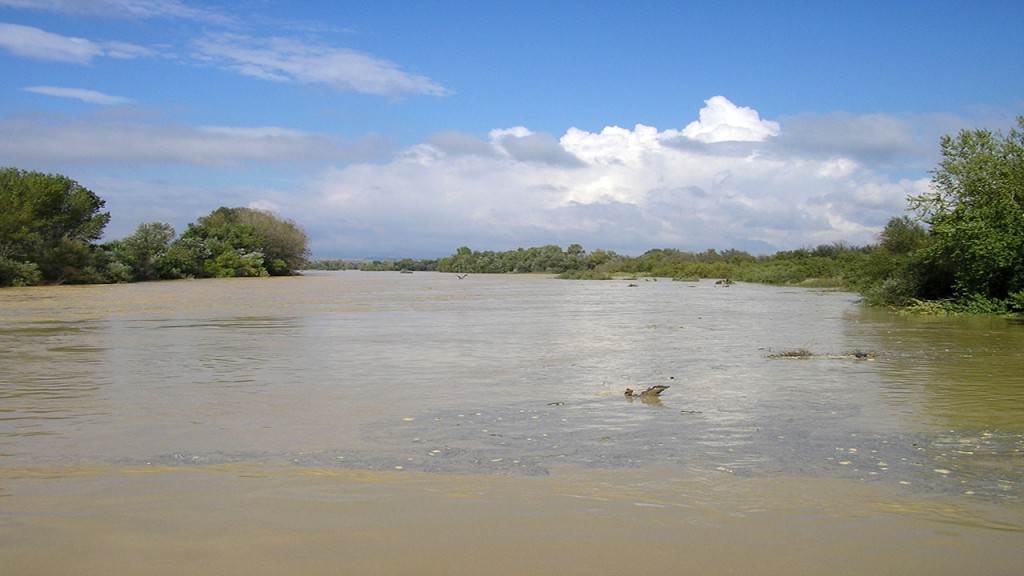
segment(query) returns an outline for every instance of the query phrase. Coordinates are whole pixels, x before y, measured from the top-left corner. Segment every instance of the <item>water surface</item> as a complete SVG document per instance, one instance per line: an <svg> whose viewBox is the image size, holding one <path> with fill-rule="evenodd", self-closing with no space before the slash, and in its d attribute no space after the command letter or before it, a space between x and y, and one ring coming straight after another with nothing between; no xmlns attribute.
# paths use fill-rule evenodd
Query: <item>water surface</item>
<svg viewBox="0 0 1024 576"><path fill-rule="evenodd" d="M943 573L1017 573L1024 536L1024 325L1006 320L911 318L861 308L851 294L739 284L726 288L708 282L635 281L577 282L542 277L343 272L274 278L0 290L0 565L33 567L32 573L179 573L193 569L220 573L563 574L678 573L682 562L698 573L862 573L866 572ZM630 401L622 390L670 385L660 402ZM810 359L775 358L796 348L810 350Z"/></svg>

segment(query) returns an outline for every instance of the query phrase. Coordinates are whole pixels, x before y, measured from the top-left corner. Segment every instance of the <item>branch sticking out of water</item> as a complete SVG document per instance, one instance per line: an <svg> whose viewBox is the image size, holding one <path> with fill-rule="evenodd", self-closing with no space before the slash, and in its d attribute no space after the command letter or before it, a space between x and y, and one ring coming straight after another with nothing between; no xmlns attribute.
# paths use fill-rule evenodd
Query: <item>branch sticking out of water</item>
<svg viewBox="0 0 1024 576"><path fill-rule="evenodd" d="M878 357L876 353L857 350L843 354L836 355L832 354L818 355L804 348L798 348L777 353L769 354L767 357L771 359L809 359L813 358L834 359L847 359L872 360Z"/></svg>

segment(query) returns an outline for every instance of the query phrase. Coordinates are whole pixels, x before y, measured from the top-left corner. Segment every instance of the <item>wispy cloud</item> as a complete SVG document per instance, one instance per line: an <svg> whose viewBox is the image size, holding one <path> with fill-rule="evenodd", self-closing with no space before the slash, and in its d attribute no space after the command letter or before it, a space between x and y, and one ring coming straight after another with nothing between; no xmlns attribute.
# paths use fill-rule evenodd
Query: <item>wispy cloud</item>
<svg viewBox="0 0 1024 576"><path fill-rule="evenodd" d="M190 42L192 64L210 66L269 81L325 85L335 90L393 97L414 94L441 96L451 93L448 89L428 77L406 71L394 62L355 50L289 37L258 37L221 31L208 33ZM156 49L120 41L103 41L62 35L26 25L0 23L0 48L22 57L87 65L99 57L125 59L162 56L185 59L166 47ZM228 30L238 28L237 22L213 10L186 5L176 0L94 0L90 2L73 2L53 0L0 0L0 7L43 10L67 14L127 18L167 18L203 21L212 29Z"/></svg>
<svg viewBox="0 0 1024 576"><path fill-rule="evenodd" d="M9 51L18 56L36 59L81 64L89 64L94 58L103 56L121 59L128 59L154 55L153 51L142 46L121 42L97 42L83 38L58 35L34 27L0 22L0 47Z"/></svg>
<svg viewBox="0 0 1024 576"><path fill-rule="evenodd" d="M74 99L88 103L104 105L117 105L130 103L131 99L124 97L110 95L100 92L86 89L48 86L32 86L24 88L25 91L33 93L56 97Z"/></svg>
<svg viewBox="0 0 1024 576"><path fill-rule="evenodd" d="M226 23L233 22L234 18L211 8L186 5L178 0L97 0L79 1L57 0L0 0L0 7L43 10L58 13L77 15L92 15L115 18L175 18L214 23Z"/></svg>
<svg viewBox="0 0 1024 576"><path fill-rule="evenodd" d="M37 115L0 119L0 156L18 165L36 165L43 161L64 164L115 165L126 167L145 165L173 165L178 164L212 167L228 167L248 163L279 163L344 162L360 156L359 145L346 147L324 135L276 127L257 127L245 128L214 126L195 127L177 124L149 124L113 118L108 114L74 121L66 117L42 117Z"/></svg>
<svg viewBox="0 0 1024 576"><path fill-rule="evenodd" d="M14 24L0 23L0 46L16 55L36 59L74 63L87 64L95 57L103 54L103 49L96 43L83 38L62 36L33 27Z"/></svg>
<svg viewBox="0 0 1024 576"><path fill-rule="evenodd" d="M222 33L209 35L193 43L197 58L241 74L272 81L323 84L338 90L388 96L398 96L406 94L444 95L450 92L443 86L427 77L406 72L392 62L348 49L316 44L311 44L288 38L255 38L243 35Z"/></svg>

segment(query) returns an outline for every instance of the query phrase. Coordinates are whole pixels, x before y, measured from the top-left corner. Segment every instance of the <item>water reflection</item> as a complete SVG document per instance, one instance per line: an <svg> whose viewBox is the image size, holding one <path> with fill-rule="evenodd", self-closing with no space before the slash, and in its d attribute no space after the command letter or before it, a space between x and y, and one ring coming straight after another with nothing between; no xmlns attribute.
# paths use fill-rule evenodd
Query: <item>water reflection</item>
<svg viewBox="0 0 1024 576"><path fill-rule="evenodd" d="M924 423L941 426L974 428L989 427L1015 432L1024 432L1024 341L1024 325L999 318L930 318L897 316L867 309L863 314L865 328L877 347L885 353L885 362L879 365L885 376L883 384L891 401L916 402L909 412Z"/></svg>
<svg viewBox="0 0 1024 576"><path fill-rule="evenodd" d="M945 318L905 316L868 309L860 311L857 323L850 326L851 331L871 340L880 353L879 364L881 400L898 414L907 429L915 432L913 446L922 470L967 493L1000 494L1019 499L1024 481L1024 365L1024 325L1001 318Z"/></svg>

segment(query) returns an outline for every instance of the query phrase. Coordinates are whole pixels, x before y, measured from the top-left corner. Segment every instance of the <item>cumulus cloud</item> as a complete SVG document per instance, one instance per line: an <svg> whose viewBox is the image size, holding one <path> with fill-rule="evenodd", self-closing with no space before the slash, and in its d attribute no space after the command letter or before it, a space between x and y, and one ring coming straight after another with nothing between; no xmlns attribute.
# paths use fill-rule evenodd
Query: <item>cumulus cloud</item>
<svg viewBox="0 0 1024 576"><path fill-rule="evenodd" d="M89 103L104 105L117 105L131 103L130 99L124 97L108 95L100 92L86 89L48 86L31 86L24 89L25 91L44 95L57 97L74 99Z"/></svg>
<svg viewBox="0 0 1024 576"><path fill-rule="evenodd" d="M780 129L779 123L773 121L761 120L757 111L748 107L738 107L723 96L716 96L705 101L706 106L699 111L699 120L693 121L683 129L682 134L688 138L708 143L730 141L762 141L769 137L778 136Z"/></svg>
<svg viewBox="0 0 1024 576"><path fill-rule="evenodd" d="M479 249L506 249L527 245L579 242L588 247L633 253L655 247L676 247L685 249L734 248L764 252L839 241L868 244L889 217L903 213L906 195L921 192L928 184L927 178L894 180L851 156L804 153L778 144L784 131L780 123L761 119L755 110L736 106L722 96L709 99L696 121L679 130L638 125L631 129L610 126L596 133L571 127L560 139L536 135L524 127L493 130L487 140L448 133L436 135L385 164L357 164L329 170L314 187L320 199L316 219L320 227L353 231L348 246L369 242L386 245L397 254L413 248L405 238L416 238L415 249L447 253L463 243ZM395 231L390 239L384 231Z"/></svg>
<svg viewBox="0 0 1024 576"><path fill-rule="evenodd" d="M448 90L429 78L403 71L395 63L348 49L300 42L294 39L277 37L257 38L236 34L221 33L208 35L192 43L198 59L242 74L270 81L291 82L327 85L337 90L389 96L397 96L405 94L446 95Z"/></svg>
<svg viewBox="0 0 1024 576"><path fill-rule="evenodd" d="M122 59L128 59L153 55L153 51L144 47L122 42L96 42L83 38L64 36L45 31L34 27L14 24L0 23L0 47L5 49L18 56L36 59L81 64L89 64L96 57L104 56Z"/></svg>

